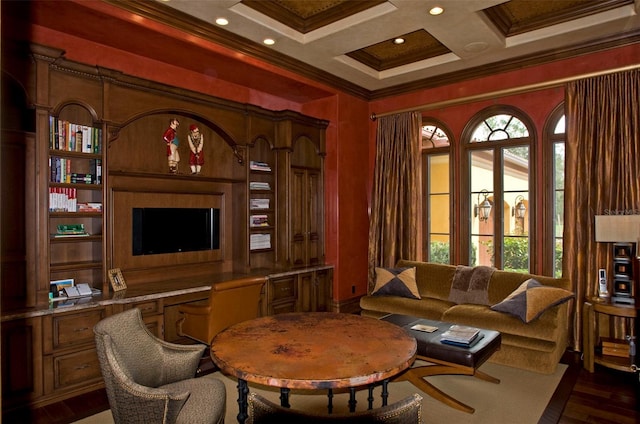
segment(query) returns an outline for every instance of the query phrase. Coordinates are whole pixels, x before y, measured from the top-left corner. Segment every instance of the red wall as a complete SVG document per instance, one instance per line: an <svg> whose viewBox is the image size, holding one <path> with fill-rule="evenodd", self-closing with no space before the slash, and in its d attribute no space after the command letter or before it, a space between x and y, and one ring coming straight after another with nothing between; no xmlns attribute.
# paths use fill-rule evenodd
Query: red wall
<svg viewBox="0 0 640 424"><path fill-rule="evenodd" d="M424 105L543 82L636 63L640 57L640 46L636 45L540 66L374 101L369 103L293 73L193 36L187 36L178 30L150 20L137 18L106 3L83 1L53 15L45 9L33 13L30 19L37 20L41 25L31 25L29 38L32 42L65 50L68 59L118 70L131 75L228 99L276 110L288 109L331 121L327 133L327 155L325 159L326 251L327 263L335 265L334 299L340 301L366 293L368 232L368 211L375 151L375 123L368 118L370 113L384 113L409 108L421 109ZM540 132L549 113L563 98L562 87L540 91L425 111L424 115L438 118L450 127L458 140L465 124L472 115L487 106L499 102L519 106L533 119ZM134 25L163 37L173 37L176 41L176 49L167 44L155 45L153 40L114 30L115 20L126 22L128 30ZM103 20L100 26L77 25L73 13L86 7ZM90 31L103 32L99 35L116 42L123 48L116 48L97 41ZM165 49L167 60L153 60L146 51ZM70 36L61 28L66 21L74 25L78 36ZM234 74L241 83L230 82L221 77ZM131 53L143 43L144 50ZM199 70L198 66L206 60L210 61ZM46 8L47 2L37 2ZM55 7L65 7L65 1Z"/></svg>

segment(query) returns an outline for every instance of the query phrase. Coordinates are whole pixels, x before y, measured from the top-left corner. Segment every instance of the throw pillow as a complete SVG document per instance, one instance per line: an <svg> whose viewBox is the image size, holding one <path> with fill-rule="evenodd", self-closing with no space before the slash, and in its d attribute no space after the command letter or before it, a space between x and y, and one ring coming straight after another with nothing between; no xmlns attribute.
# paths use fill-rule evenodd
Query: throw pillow
<svg viewBox="0 0 640 424"><path fill-rule="evenodd" d="M543 285L535 279L528 279L501 302L491 307L492 310L507 313L515 316L521 319L524 323L529 323L541 316L546 310L574 298L574 294L564 289Z"/></svg>
<svg viewBox="0 0 640 424"><path fill-rule="evenodd" d="M417 299L421 298L417 287L417 283L415 277L416 267L404 268L385 268L375 267L376 280L375 285L372 295L391 295Z"/></svg>

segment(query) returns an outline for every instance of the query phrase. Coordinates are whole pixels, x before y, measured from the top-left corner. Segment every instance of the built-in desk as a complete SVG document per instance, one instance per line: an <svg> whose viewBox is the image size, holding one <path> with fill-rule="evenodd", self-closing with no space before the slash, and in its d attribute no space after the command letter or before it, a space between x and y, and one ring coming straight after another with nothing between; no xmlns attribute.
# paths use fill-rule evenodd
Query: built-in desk
<svg viewBox="0 0 640 424"><path fill-rule="evenodd" d="M168 341L182 343L193 343L177 336L176 323L179 318L178 306L187 303L206 302L212 284L248 276L234 273L215 275L206 282L168 281L131 285L126 290L67 301L52 302L45 307L24 308L19 310L2 311L2 371L11 369L11 364L22 364L20 369L13 368L11 374L3 372L3 410L27 404L41 406L104 387L95 349L93 327L101 318L135 307L140 308L146 324L153 334ZM315 267L290 270L256 272L250 275L266 275L268 279L265 287L263 315L270 315L281 310L270 305L273 299L281 305L286 304L293 312L330 311L333 266L324 265ZM287 297L279 297L274 291L283 287L282 281L287 281Z"/></svg>

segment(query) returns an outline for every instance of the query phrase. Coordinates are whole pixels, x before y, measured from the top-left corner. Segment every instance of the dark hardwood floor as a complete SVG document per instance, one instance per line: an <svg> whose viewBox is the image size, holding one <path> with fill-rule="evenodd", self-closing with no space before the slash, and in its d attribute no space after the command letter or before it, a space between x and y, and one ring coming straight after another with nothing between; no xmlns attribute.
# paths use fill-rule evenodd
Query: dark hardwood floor
<svg viewBox="0 0 640 424"><path fill-rule="evenodd" d="M634 424L640 422L640 388L639 375L612 370L596 365L596 371L592 374L582 368L579 354L568 352L561 362L570 365L538 424L579 424L583 423L616 424ZM3 415L2 423L65 424L70 423L108 409L108 401L104 390L98 390L75 398L33 410L16 411L10 414Z"/></svg>

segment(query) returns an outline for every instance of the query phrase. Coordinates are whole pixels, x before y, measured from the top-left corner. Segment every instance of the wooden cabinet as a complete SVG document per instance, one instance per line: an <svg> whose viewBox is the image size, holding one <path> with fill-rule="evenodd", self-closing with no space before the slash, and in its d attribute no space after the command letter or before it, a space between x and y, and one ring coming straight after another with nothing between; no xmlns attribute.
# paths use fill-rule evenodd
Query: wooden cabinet
<svg viewBox="0 0 640 424"><path fill-rule="evenodd" d="M4 322L1 328L2 386L2 405L4 411L17 406L29 403L42 396L43 391L42 376L42 328L40 316L34 318L20 319Z"/></svg>
<svg viewBox="0 0 640 424"><path fill-rule="evenodd" d="M310 266L318 265L323 262L322 229L323 212L320 207L322 190L321 178L319 170L309 170L296 167L291 168L291 192L290 241L291 263L293 267Z"/></svg>
<svg viewBox="0 0 640 424"><path fill-rule="evenodd" d="M621 371L630 372L635 372L637 353L635 357L629 356L629 342L625 339L627 335L635 337L637 333L636 329L638 313L638 307L634 305L614 304L607 300L596 298L589 302L585 302L583 306L583 365L589 372L594 372L594 364L598 364ZM626 347L627 354L622 353L614 355L609 355L603 345L604 342L614 341L618 344ZM615 320L623 320L626 328L626 334L614 334ZM636 338L635 343L639 342Z"/></svg>
<svg viewBox="0 0 640 424"><path fill-rule="evenodd" d="M327 121L291 119L291 121L281 122L278 128L279 142L283 146L278 153L278 223L280 236L278 242L279 263L284 266L298 268L324 264L324 162L325 148L324 139Z"/></svg>
<svg viewBox="0 0 640 424"><path fill-rule="evenodd" d="M332 285L333 269L328 267L310 271L291 272L284 275L275 275L268 279L266 291L266 301L263 307L263 315L272 315L291 312L324 312L331 311Z"/></svg>
<svg viewBox="0 0 640 424"><path fill-rule="evenodd" d="M97 389L104 386L94 340L93 327L108 314L105 307L97 307L73 312L48 315L43 318L43 374L44 396L42 400L53 401Z"/></svg>

